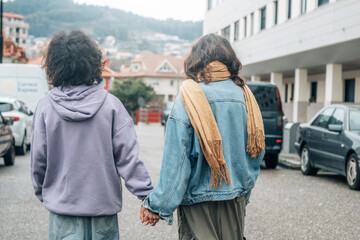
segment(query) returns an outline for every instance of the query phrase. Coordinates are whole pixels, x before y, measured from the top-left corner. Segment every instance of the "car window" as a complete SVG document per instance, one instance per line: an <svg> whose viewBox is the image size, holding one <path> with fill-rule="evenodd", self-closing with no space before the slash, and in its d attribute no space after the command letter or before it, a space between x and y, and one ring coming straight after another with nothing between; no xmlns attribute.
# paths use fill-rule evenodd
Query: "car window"
<svg viewBox="0 0 360 240"><path fill-rule="evenodd" d="M1 114L0 116L0 124L3 124L4 122L3 116Z"/></svg>
<svg viewBox="0 0 360 240"><path fill-rule="evenodd" d="M331 116L334 110L334 108L329 108L325 110L313 121L314 122L310 125L314 126L327 129L329 122Z"/></svg>
<svg viewBox="0 0 360 240"><path fill-rule="evenodd" d="M360 110L350 110L349 117L349 130L352 131L360 131Z"/></svg>
<svg viewBox="0 0 360 240"><path fill-rule="evenodd" d="M277 111L278 103L276 89L275 87L259 86L252 85L248 85L250 89L253 93L258 103L259 107L261 111Z"/></svg>
<svg viewBox="0 0 360 240"><path fill-rule="evenodd" d="M0 102L0 112L5 112L12 111L13 109L13 108L12 104L4 102Z"/></svg>
<svg viewBox="0 0 360 240"><path fill-rule="evenodd" d="M338 108L337 108L334 113L330 118L329 124L331 124L342 125L345 119L345 113L344 109Z"/></svg>

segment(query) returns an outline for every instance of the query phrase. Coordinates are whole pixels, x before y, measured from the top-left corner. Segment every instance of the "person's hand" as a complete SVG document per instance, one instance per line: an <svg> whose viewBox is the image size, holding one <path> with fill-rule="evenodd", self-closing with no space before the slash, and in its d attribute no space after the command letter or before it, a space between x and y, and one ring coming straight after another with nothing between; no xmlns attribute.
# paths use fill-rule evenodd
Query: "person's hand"
<svg viewBox="0 0 360 240"><path fill-rule="evenodd" d="M158 222L160 218L158 214L153 213L149 212L146 208L142 207L141 206L140 215L141 222L145 224L145 226L149 224L149 222L151 226L155 226L157 222Z"/></svg>

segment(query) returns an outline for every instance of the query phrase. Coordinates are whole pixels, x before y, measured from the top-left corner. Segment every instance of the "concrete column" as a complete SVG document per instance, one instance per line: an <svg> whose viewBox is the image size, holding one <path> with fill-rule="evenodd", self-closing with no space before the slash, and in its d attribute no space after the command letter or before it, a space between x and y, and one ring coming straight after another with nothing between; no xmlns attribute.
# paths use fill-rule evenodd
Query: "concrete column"
<svg viewBox="0 0 360 240"><path fill-rule="evenodd" d="M239 21L239 40L240 40L244 39L244 29L245 31L244 22L244 18L241 18Z"/></svg>
<svg viewBox="0 0 360 240"><path fill-rule="evenodd" d="M252 75L251 77L251 81L261 81L261 77L257 75Z"/></svg>
<svg viewBox="0 0 360 240"><path fill-rule="evenodd" d="M285 22L287 19L287 10L288 0L278 0L278 24Z"/></svg>
<svg viewBox="0 0 360 240"><path fill-rule="evenodd" d="M299 16L301 12L301 0L292 0L292 18L295 18Z"/></svg>
<svg viewBox="0 0 360 240"><path fill-rule="evenodd" d="M229 40L232 44L234 41L234 23L233 23L231 24L230 25L230 34L229 38L231 38Z"/></svg>
<svg viewBox="0 0 360 240"><path fill-rule="evenodd" d="M354 103L355 103L359 104L360 102L360 77L359 77L355 79L355 96Z"/></svg>
<svg viewBox="0 0 360 240"><path fill-rule="evenodd" d="M261 19L260 9L258 9L254 11L254 34L258 33L260 30L260 17Z"/></svg>
<svg viewBox="0 0 360 240"><path fill-rule="evenodd" d="M247 19L247 26L248 24L247 29L247 36L251 36L252 34L252 18L250 13L247 17L248 21Z"/></svg>
<svg viewBox="0 0 360 240"><path fill-rule="evenodd" d="M308 94L309 96L308 89L308 76L307 69L296 69L295 72L294 93L293 114L293 122L306 122L307 118L307 114Z"/></svg>
<svg viewBox="0 0 360 240"><path fill-rule="evenodd" d="M316 7L317 8L318 1L311 0L307 0L307 12L313 11Z"/></svg>
<svg viewBox="0 0 360 240"><path fill-rule="evenodd" d="M326 67L326 73L325 94L325 106L327 106L333 103L339 103L343 102L343 94L344 96L343 89L344 89L342 75L342 65L340 64L327 64Z"/></svg>
<svg viewBox="0 0 360 240"><path fill-rule="evenodd" d="M275 4L274 2L270 2L270 3L266 5L266 29L270 28L274 26L275 18Z"/></svg>
<svg viewBox="0 0 360 240"><path fill-rule="evenodd" d="M283 75L282 73L278 73L272 72L270 75L270 82L276 84L278 88L280 95L280 96L283 102L285 99L285 90L283 82Z"/></svg>

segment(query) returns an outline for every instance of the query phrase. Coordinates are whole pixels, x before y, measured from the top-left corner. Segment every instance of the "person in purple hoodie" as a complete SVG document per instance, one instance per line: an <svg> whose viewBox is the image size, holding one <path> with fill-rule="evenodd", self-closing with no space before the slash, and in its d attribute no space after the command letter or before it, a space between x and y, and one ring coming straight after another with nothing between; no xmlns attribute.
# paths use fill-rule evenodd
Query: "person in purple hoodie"
<svg viewBox="0 0 360 240"><path fill-rule="evenodd" d="M153 188L150 177L143 163L138 157L139 147L132 119L118 98L105 91L100 85L103 65L102 54L97 45L90 37L80 31L71 31L70 33L62 32L55 34L50 43L46 54L44 66L49 81L54 87L47 96L40 100L35 111L32 124L31 159L31 177L36 196L50 213L48 239L119 239L119 235L117 214L122 208L122 189L121 178L124 178L126 188L141 200L147 197Z"/></svg>

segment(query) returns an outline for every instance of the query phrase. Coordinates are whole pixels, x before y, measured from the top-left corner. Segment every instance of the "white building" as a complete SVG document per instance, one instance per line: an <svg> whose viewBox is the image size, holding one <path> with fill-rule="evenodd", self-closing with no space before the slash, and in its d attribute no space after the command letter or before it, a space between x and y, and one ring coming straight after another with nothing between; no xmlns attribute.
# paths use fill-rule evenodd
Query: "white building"
<svg viewBox="0 0 360 240"><path fill-rule="evenodd" d="M21 15L15 14L12 12L10 13L3 13L3 24L5 37L13 41L16 45L26 49L27 45L28 36L29 28L29 24L24 22L24 17Z"/></svg>
<svg viewBox="0 0 360 240"><path fill-rule="evenodd" d="M277 84L283 103L284 112L291 122L304 122L313 117L315 113L325 105L336 103L349 102L360 103L360 0L207 0L207 11L204 21L204 34L211 33L221 34L231 41L243 65L242 75L254 81L269 81Z"/></svg>

